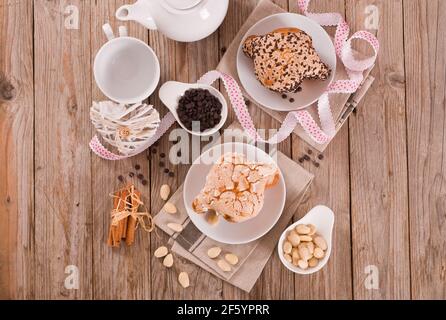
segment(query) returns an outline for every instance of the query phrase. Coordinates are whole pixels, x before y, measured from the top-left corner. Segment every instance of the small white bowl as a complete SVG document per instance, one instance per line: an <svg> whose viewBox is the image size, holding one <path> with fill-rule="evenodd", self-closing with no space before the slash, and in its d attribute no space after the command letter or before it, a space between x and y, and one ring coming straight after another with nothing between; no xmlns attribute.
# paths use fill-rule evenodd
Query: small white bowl
<svg viewBox="0 0 446 320"><path fill-rule="evenodd" d="M289 226L282 234L279 240L278 247L278 252L281 262L291 271L298 274L311 274L317 272L325 266L331 254L332 246L332 232L334 224L334 214L332 210L325 206L319 205L310 210L303 218ZM304 270L295 266L284 258L283 249L283 244L289 232L300 224L311 224L316 225L317 233L324 238L327 243L327 249L323 258L316 267Z"/></svg>
<svg viewBox="0 0 446 320"><path fill-rule="evenodd" d="M183 129L193 135L200 136L207 136L211 135L215 133L222 128L227 119L228 113L228 108L227 103L224 97L218 90L211 86L197 83L192 84L173 81L168 81L162 85L159 91L159 95L160 99L172 113L175 117L177 121ZM198 132L192 131L186 128L183 124L179 118L177 111L178 104L179 100L184 94L187 90L192 89L205 89L209 90L211 94L218 98L222 105L221 118L220 122L215 126L202 132Z"/></svg>

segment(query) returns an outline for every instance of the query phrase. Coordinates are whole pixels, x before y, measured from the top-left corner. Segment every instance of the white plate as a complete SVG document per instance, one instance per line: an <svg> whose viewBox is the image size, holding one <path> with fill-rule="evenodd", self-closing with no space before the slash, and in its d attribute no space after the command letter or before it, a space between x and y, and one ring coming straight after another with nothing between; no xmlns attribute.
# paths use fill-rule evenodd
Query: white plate
<svg viewBox="0 0 446 320"><path fill-rule="evenodd" d="M323 28L318 24L312 20L304 16L291 13L281 13L269 16L259 21L253 26L248 31L240 44L237 55L237 68L239 77L242 84L247 93L258 103L273 110L284 111L289 111L302 109L314 103L326 90L333 81L336 69L336 55L334 46L332 40ZM327 64L332 71L329 79L324 81L320 80L305 80L302 84L302 92L287 94L288 98L295 98L294 102L290 103L288 99L283 99L280 93L274 92L264 87L257 79L254 72L254 65L252 60L243 53L243 43L248 36L255 35L263 35L279 28L297 28L306 32L312 38L314 47L323 62Z"/></svg>
<svg viewBox="0 0 446 320"><path fill-rule="evenodd" d="M239 223L231 223L220 217L218 224L212 225L207 222L204 214L197 214L193 209L191 205L194 199L205 185L206 177L215 162L224 154L228 152L234 152L245 155L248 160L266 163L275 162L268 154L254 146L241 143L227 143L215 146L204 152L192 165L185 179L184 186L183 196L188 215L197 228L204 234L213 239L222 243L233 244L241 244L253 241L263 236L275 225L282 213L285 202L286 190L283 176L280 171L280 179L278 184L272 188L265 191L265 199L263 208L256 217Z"/></svg>

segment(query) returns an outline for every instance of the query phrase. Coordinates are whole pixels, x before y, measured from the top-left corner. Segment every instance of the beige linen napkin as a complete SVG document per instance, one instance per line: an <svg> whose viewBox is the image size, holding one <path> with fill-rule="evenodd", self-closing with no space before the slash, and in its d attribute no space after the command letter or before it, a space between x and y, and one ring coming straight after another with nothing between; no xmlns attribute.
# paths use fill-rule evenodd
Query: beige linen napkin
<svg viewBox="0 0 446 320"><path fill-rule="evenodd" d="M177 207L177 215L167 214L163 209L154 217L154 223L171 237L169 242L172 246L172 251L185 258L218 277L247 292L251 290L276 246L280 234L284 230L296 211L313 179L313 175L308 172L295 162L282 153L277 151L277 162L283 174L286 187L286 200L283 212L278 222L265 236L255 241L241 245L230 245L217 242L207 237L199 231L191 221L187 214L183 199L183 185L168 200ZM221 258L226 253L233 253L239 257L239 263L233 267L231 272L223 272L217 265L218 259L210 259L207 254L208 249L215 246L222 248ZM167 227L167 223L179 223L184 227L182 232L176 233ZM237 131L231 133L243 135L243 130ZM233 124L229 128L237 126ZM236 140L239 141L239 135Z"/></svg>
<svg viewBox="0 0 446 320"><path fill-rule="evenodd" d="M262 0L257 6L240 29L218 65L216 69L230 75L241 85L236 66L237 52L240 44L246 33L256 22L270 15L285 12L285 10L268 0ZM336 124L336 132L340 129L350 114L360 101L370 87L374 80L370 73L371 69L364 72L364 80L360 88L353 94L338 94L330 95L331 110ZM322 145L315 142L308 136L299 124L293 132L317 150L323 152L328 145L330 141ZM258 104L249 96L242 87L243 95L261 108L271 116L282 123L288 112L279 112ZM334 81L342 79L348 79L346 71L341 61L338 58L336 74ZM307 109L315 120L319 121L316 104L314 104ZM355 56L362 57L360 53L356 51Z"/></svg>

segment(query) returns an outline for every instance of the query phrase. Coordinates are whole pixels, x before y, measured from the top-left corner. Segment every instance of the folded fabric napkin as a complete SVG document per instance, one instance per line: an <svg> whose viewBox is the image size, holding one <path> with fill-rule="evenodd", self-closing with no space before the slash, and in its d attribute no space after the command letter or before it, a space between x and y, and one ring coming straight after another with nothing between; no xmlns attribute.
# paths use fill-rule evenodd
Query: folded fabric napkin
<svg viewBox="0 0 446 320"><path fill-rule="evenodd" d="M247 292L251 290L266 264L276 246L278 239L296 211L312 181L313 175L308 172L295 162L282 153L278 151L277 156L278 165L284 177L286 188L286 200L283 212L278 222L265 236L255 241L240 245L230 245L217 242L207 237L199 231L191 221L187 213L183 199L183 186L179 187L169 200L177 207L177 213L173 215L162 210L154 217L155 225L171 236L169 243L172 247L172 251L185 258L218 277ZM217 246L222 249L222 256L226 253L234 253L239 259L238 264L233 267L231 272L223 272L217 265L218 259L210 259L207 254L208 249ZM183 225L183 231L179 233L174 232L166 225L170 223L177 223ZM237 135L237 141L240 141L240 135L245 135L241 129L231 133ZM240 128L238 124L233 124L229 128ZM224 141L230 141L227 135Z"/></svg>
<svg viewBox="0 0 446 320"><path fill-rule="evenodd" d="M286 12L285 10L268 0L263 0L257 6L240 29L218 65L216 69L233 77L239 84L241 83L238 75L236 63L237 59L237 51L244 36L251 27L260 20L268 16L279 13ZM353 94L338 94L330 96L331 109L335 122L337 132L341 128L350 114L360 101L370 87L374 80L370 73L371 69L364 72L364 80L360 88ZM330 141L324 144L318 144L298 125L293 132L317 150L323 152L328 145ZM257 105L274 118L282 123L288 113L273 110L258 104L249 96L242 87L243 95ZM336 72L334 80L349 79L344 66L338 57ZM307 108L314 120L319 121L316 103ZM355 52L356 57L362 57L361 53Z"/></svg>

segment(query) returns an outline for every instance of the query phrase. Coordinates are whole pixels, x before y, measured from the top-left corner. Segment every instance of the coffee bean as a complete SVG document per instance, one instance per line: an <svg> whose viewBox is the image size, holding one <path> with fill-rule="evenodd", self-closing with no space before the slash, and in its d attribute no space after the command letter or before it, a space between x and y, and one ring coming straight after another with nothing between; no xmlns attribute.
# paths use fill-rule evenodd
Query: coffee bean
<svg viewBox="0 0 446 320"><path fill-rule="evenodd" d="M302 91L302 87L298 87L297 90L297 92L301 92Z"/></svg>
<svg viewBox="0 0 446 320"><path fill-rule="evenodd" d="M304 160L309 161L310 159L311 158L307 155L302 156L304 157Z"/></svg>
<svg viewBox="0 0 446 320"><path fill-rule="evenodd" d="M178 157L181 157L182 155L181 151L178 151L177 154Z"/></svg>
<svg viewBox="0 0 446 320"><path fill-rule="evenodd" d="M282 99L287 99L287 95L286 94L282 94Z"/></svg>
<svg viewBox="0 0 446 320"><path fill-rule="evenodd" d="M148 181L144 179L145 180L141 180L143 181L141 182L143 186L146 186L148 183Z"/></svg>
<svg viewBox="0 0 446 320"><path fill-rule="evenodd" d="M308 149L307 152L310 156L313 152L311 149Z"/></svg>
<svg viewBox="0 0 446 320"><path fill-rule="evenodd" d="M137 178L141 180L144 179L144 175L143 174L139 174L138 173Z"/></svg>
<svg viewBox="0 0 446 320"><path fill-rule="evenodd" d="M130 172L129 175L130 178L133 178L135 174L132 172Z"/></svg>
<svg viewBox="0 0 446 320"><path fill-rule="evenodd" d="M302 157L297 160L301 163L302 163L306 160Z"/></svg>
<svg viewBox="0 0 446 320"><path fill-rule="evenodd" d="M162 161L160 161L159 164L160 167L164 167L165 165L166 164Z"/></svg>
<svg viewBox="0 0 446 320"><path fill-rule="evenodd" d="M166 154L165 156L165 153L161 153L160 156L161 158L165 158Z"/></svg>
<svg viewBox="0 0 446 320"><path fill-rule="evenodd" d="M318 157L319 160L323 160L324 158L323 154L319 154Z"/></svg>
<svg viewBox="0 0 446 320"><path fill-rule="evenodd" d="M124 182L124 178L121 174L120 176L119 174L118 179L120 182Z"/></svg>
<svg viewBox="0 0 446 320"><path fill-rule="evenodd" d="M245 102L246 106L250 106L251 102L249 101L251 100L245 99Z"/></svg>
<svg viewBox="0 0 446 320"><path fill-rule="evenodd" d="M139 164L136 164L135 166L135 170L140 170L140 168L141 168Z"/></svg>
<svg viewBox="0 0 446 320"><path fill-rule="evenodd" d="M152 148L151 151L154 155L155 154L157 153L157 149L156 148Z"/></svg>
<svg viewBox="0 0 446 320"><path fill-rule="evenodd" d="M167 168L165 168L164 171L164 173L167 173L165 174L169 173L170 170Z"/></svg>
<svg viewBox="0 0 446 320"><path fill-rule="evenodd" d="M168 176L169 174L169 177L174 177L174 172L169 172Z"/></svg>
<svg viewBox="0 0 446 320"><path fill-rule="evenodd" d="M315 167L319 167L320 165L317 161L313 161L313 163Z"/></svg>
<svg viewBox="0 0 446 320"><path fill-rule="evenodd" d="M294 103L295 101L295 99L294 98L290 98L289 101L290 103Z"/></svg>
<svg viewBox="0 0 446 320"><path fill-rule="evenodd" d="M225 48L227 47L222 47L221 50L221 54L224 55L227 49Z"/></svg>

